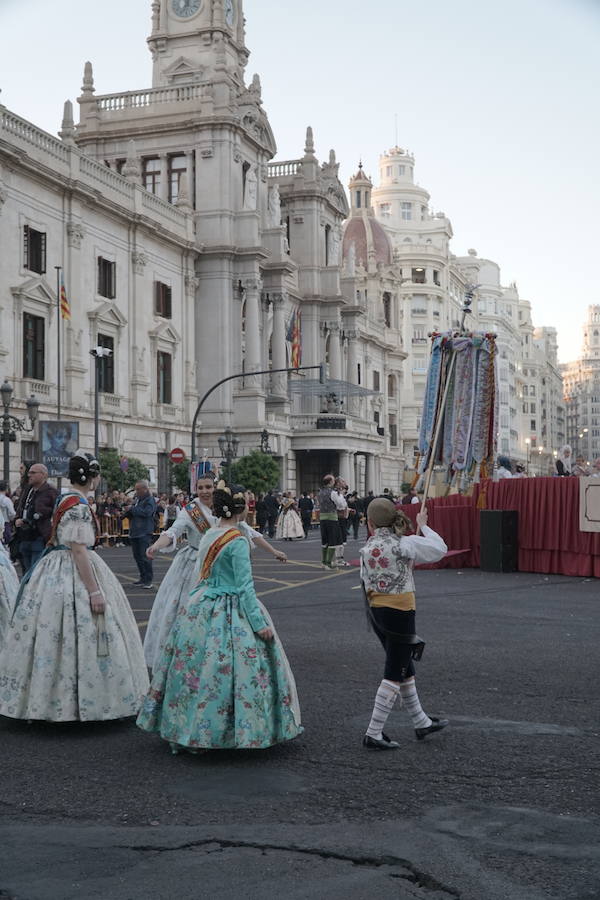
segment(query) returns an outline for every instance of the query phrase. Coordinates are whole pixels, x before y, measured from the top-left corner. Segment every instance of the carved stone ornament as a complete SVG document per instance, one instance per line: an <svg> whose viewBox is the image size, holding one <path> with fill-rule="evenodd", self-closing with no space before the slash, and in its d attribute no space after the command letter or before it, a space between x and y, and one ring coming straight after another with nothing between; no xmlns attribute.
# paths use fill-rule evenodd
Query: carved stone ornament
<svg viewBox="0 0 600 900"><path fill-rule="evenodd" d="M67 225L67 230L68 246L72 248L79 249L81 248L82 241L85 236L85 229L80 223L70 222Z"/></svg>
<svg viewBox="0 0 600 900"><path fill-rule="evenodd" d="M142 275L144 274L144 269L148 262L148 258L146 254L142 251L134 251L132 254L132 262L134 269L135 274Z"/></svg>
<svg viewBox="0 0 600 900"><path fill-rule="evenodd" d="M196 276L188 273L185 277L185 288L187 296L194 297L197 290L200 284L200 279Z"/></svg>
<svg viewBox="0 0 600 900"><path fill-rule="evenodd" d="M248 292L260 292L262 288L262 280L257 277L251 277L244 279L243 284L244 289Z"/></svg>
<svg viewBox="0 0 600 900"><path fill-rule="evenodd" d="M203 159L213 158L214 153L213 147L204 147L200 149L200 157Z"/></svg>
<svg viewBox="0 0 600 900"><path fill-rule="evenodd" d="M0 212L1 214L2 208L8 197L8 192L3 182L0 180Z"/></svg>

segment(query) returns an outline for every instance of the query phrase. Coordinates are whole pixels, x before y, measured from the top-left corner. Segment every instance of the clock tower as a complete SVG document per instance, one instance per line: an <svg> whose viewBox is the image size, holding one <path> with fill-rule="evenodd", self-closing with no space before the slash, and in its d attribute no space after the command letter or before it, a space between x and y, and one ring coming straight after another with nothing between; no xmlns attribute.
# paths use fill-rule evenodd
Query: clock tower
<svg viewBox="0 0 600 900"><path fill-rule="evenodd" d="M245 46L244 20L242 0L155 0L152 4L152 33L148 40L153 59L153 87L173 86L184 83L213 81L216 72L229 71L239 84L243 84L243 75L249 54Z"/></svg>

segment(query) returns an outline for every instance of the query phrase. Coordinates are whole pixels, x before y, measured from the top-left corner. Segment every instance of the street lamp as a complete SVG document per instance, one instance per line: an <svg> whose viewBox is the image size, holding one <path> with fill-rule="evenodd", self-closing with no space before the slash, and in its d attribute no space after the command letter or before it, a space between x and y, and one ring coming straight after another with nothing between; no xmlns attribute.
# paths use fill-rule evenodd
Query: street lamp
<svg viewBox="0 0 600 900"><path fill-rule="evenodd" d="M109 358L112 354L112 350L105 347L97 346L90 350L90 354L95 358L95 378L94 401L94 456L97 461L99 452L99 398L100 382L101 360L104 358Z"/></svg>
<svg viewBox="0 0 600 900"><path fill-rule="evenodd" d="M529 476L530 455L531 447L531 441L528 437L526 440L525 438L526 450L526 467L527 475Z"/></svg>
<svg viewBox="0 0 600 900"><path fill-rule="evenodd" d="M226 464L227 478L228 484L231 480L231 468L232 460L237 457L239 442L239 438L235 435L230 427L226 427L224 434L218 438L218 443L221 454Z"/></svg>
<svg viewBox="0 0 600 900"><path fill-rule="evenodd" d="M16 441L16 431L33 431L38 417L39 403L33 394L27 399L26 404L30 427L26 425L25 420L10 415L10 404L13 392L12 386L6 378L0 389L3 408L1 439L4 445L3 460L3 478L7 483L10 478L10 442Z"/></svg>

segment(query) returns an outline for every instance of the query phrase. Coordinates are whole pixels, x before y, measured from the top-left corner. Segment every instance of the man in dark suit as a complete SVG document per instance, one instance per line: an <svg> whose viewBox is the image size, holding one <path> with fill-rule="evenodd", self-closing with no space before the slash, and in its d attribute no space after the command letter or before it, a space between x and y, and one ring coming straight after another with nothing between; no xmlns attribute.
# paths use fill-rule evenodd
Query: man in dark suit
<svg viewBox="0 0 600 900"><path fill-rule="evenodd" d="M139 580L133 583L145 589L153 589L153 568L152 561L146 557L146 551L152 542L153 536L155 515L157 511L157 503L150 491L148 481L143 480L136 483L134 501L124 509L124 516L128 517L130 522L129 537L134 558L139 571Z"/></svg>
<svg viewBox="0 0 600 900"><path fill-rule="evenodd" d="M265 504L267 512L267 516L268 534L270 538L274 538L276 522L279 510L279 502L271 490L265 497Z"/></svg>
<svg viewBox="0 0 600 900"><path fill-rule="evenodd" d="M314 502L309 496L307 491L303 491L302 495L298 501L298 505L305 534L305 540L307 537L310 530L314 506Z"/></svg>
<svg viewBox="0 0 600 900"><path fill-rule="evenodd" d="M57 494L56 489L48 483L48 470L43 464L35 463L29 468L28 475L29 488L22 495L19 501L15 523L17 531L21 560L24 574L33 567L41 556L51 533L51 521Z"/></svg>

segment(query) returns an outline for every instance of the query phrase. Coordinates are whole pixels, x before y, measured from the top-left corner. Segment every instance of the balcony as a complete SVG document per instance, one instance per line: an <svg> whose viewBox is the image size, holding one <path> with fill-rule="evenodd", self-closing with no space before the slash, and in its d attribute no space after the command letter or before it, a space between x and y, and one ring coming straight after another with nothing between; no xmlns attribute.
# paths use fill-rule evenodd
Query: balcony
<svg viewBox="0 0 600 900"><path fill-rule="evenodd" d="M412 308L411 311L412 315L421 315L426 316L427 314L427 310L426 308L422 308L418 307L420 308Z"/></svg>
<svg viewBox="0 0 600 900"><path fill-rule="evenodd" d="M341 415L323 415L316 418L316 430L346 430L346 417Z"/></svg>
<svg viewBox="0 0 600 900"><path fill-rule="evenodd" d="M412 343L413 345L418 344L426 344L428 343L428 339L424 337L413 337L412 339Z"/></svg>

